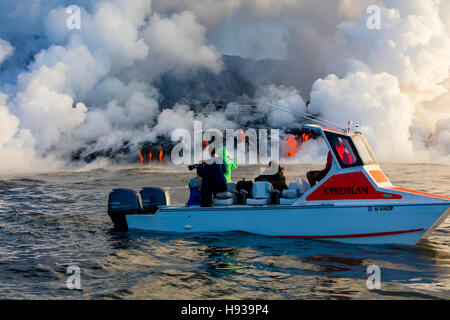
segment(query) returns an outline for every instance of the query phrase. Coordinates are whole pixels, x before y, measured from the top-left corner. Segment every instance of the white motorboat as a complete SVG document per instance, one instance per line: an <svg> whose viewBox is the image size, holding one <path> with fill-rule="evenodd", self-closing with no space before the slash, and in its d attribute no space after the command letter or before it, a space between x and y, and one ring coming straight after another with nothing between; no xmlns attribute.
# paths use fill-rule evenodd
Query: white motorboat
<svg viewBox="0 0 450 320"><path fill-rule="evenodd" d="M254 182L252 198L247 198L244 204L236 204L232 183L228 194L219 199L214 199L214 207L191 207L170 205L167 194L159 188L144 188L138 193L129 189L114 189L109 196L108 213L116 228L123 230L134 229L185 233L241 231L276 237L318 239L365 244L397 244L414 245L420 240L426 238L443 222L450 212L450 198L394 186L381 170L367 141L362 134L315 125L309 125L304 127L320 133L329 149L333 159L332 167L323 179L312 188L305 179L289 184L289 190L282 193L278 201L273 203L272 188L269 182ZM336 147L337 142L344 146L346 155Z"/></svg>

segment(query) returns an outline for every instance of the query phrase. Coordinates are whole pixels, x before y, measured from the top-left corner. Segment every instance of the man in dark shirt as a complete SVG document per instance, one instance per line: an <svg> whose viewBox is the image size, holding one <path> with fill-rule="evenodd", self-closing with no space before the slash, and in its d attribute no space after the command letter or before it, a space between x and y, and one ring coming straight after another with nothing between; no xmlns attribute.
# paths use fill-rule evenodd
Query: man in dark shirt
<svg viewBox="0 0 450 320"><path fill-rule="evenodd" d="M311 187L311 189L314 185L325 177L331 168L332 164L332 157L330 152L328 152L326 165L324 169L319 171L311 171L307 172L307 178Z"/></svg>
<svg viewBox="0 0 450 320"><path fill-rule="evenodd" d="M213 195L216 195L218 193L227 191L227 185L225 179L226 167L222 159L216 156L215 149L212 149L211 154L212 157L204 162L203 166L197 169L197 172L200 177L202 177L201 194L201 207L211 207L213 202Z"/></svg>

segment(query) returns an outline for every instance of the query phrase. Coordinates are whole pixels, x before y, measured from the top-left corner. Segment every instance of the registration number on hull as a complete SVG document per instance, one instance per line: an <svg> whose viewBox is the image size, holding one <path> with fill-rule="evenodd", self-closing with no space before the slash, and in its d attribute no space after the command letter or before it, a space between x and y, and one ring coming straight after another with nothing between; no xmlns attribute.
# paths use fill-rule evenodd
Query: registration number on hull
<svg viewBox="0 0 450 320"><path fill-rule="evenodd" d="M370 206L368 207L368 211L374 212L387 211L393 211L393 208L395 207L388 205L381 205L377 206Z"/></svg>

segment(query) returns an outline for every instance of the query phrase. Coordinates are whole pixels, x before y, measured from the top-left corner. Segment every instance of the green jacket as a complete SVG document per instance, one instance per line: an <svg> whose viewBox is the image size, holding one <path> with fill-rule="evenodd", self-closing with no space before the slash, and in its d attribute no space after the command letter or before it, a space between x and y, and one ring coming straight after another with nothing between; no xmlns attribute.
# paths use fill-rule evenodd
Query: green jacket
<svg viewBox="0 0 450 320"><path fill-rule="evenodd" d="M226 173L224 174L226 182L231 182L231 171L237 168L238 166L236 162L230 155L225 148L221 148L219 151L219 154L222 159L223 159L226 169Z"/></svg>

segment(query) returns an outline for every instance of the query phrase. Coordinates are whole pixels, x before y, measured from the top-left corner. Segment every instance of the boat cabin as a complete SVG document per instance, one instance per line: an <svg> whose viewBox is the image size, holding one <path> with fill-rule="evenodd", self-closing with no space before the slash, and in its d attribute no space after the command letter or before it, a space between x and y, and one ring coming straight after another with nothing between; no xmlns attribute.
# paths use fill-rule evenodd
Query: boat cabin
<svg viewBox="0 0 450 320"><path fill-rule="evenodd" d="M311 188L305 179L296 182L300 187L301 196L291 203L295 205L342 204L365 204L369 203L389 205L391 203L406 203L410 201L417 201L432 202L450 199L446 197L427 193L393 186L381 169L372 149L364 136L359 132L350 133L350 130L343 130L327 128L319 125L305 125L304 128L320 132L331 154L333 160L331 168L324 178ZM291 202L282 199L279 204L287 204Z"/></svg>
<svg viewBox="0 0 450 320"><path fill-rule="evenodd" d="M331 168L325 177L312 188L305 191L302 204L320 201L328 201L333 204L336 201L346 201L350 200L355 201L397 199L401 199L401 195L389 192L387 189L393 187L389 180L383 173L369 144L363 135L358 132L352 133L341 130L328 128L317 125L308 125L304 127L306 128L319 131L325 142L333 159Z"/></svg>
<svg viewBox="0 0 450 320"><path fill-rule="evenodd" d="M387 205L394 202L407 202L413 200L421 200L427 202L448 199L444 197L398 187L394 187L382 171L373 151L365 137L359 132L353 132L329 128L318 125L304 125L304 129L314 131L322 136L327 146L332 158L331 170L312 188L305 178L289 183L289 190L284 190L275 203L273 199L273 188L270 183L261 181L253 182L252 197L245 199L244 204L252 206L263 205L289 205L300 206L311 205L364 204L370 203ZM219 194L214 200L214 206L236 205L235 192L236 183L229 183L229 193Z"/></svg>
<svg viewBox="0 0 450 320"><path fill-rule="evenodd" d="M326 175L312 188L305 178L289 184L289 189L283 191L276 205L304 205L322 203L333 204L337 201L359 201L374 200L401 199L402 195L381 190L393 187L382 171L369 144L363 135L357 132L352 133L337 129L328 128L317 125L304 125L304 129L320 134L325 142L332 157L332 166ZM273 189L269 182L254 182L251 198L245 200L247 205L267 205L271 204ZM226 196L218 195L220 197L214 201L214 205L230 205L236 203L231 199L226 199ZM234 185L231 183L229 190L232 194Z"/></svg>

